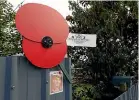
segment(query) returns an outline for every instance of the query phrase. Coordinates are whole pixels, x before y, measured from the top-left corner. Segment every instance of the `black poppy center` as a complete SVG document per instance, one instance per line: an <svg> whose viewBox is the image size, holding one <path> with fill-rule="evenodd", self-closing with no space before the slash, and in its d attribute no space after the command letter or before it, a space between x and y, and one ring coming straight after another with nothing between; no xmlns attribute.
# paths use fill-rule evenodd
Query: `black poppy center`
<svg viewBox="0 0 139 100"><path fill-rule="evenodd" d="M53 41L51 37L47 36L46 36L42 39L41 43L44 48L49 48L53 45Z"/></svg>

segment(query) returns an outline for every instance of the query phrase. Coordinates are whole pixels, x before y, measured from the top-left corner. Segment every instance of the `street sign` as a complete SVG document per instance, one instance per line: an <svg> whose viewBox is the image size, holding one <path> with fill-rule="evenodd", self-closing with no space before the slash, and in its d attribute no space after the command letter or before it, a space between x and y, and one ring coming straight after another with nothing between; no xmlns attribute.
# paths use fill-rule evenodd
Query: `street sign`
<svg viewBox="0 0 139 100"><path fill-rule="evenodd" d="M70 46L77 46L90 47L96 47L96 34L80 34L74 33L70 33L66 41L67 41L67 45Z"/></svg>

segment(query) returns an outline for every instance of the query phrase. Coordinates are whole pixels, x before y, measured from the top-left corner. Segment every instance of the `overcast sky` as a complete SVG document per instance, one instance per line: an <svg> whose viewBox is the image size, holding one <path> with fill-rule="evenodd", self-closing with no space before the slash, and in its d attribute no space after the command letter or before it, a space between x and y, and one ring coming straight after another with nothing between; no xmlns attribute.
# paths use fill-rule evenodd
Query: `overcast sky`
<svg viewBox="0 0 139 100"><path fill-rule="evenodd" d="M68 5L68 0L8 0L9 2L13 4L13 5L15 9L18 5L19 4L24 1L24 5L26 3L38 3L47 5L55 9L65 17L66 16L70 14L69 7L68 9L69 3Z"/></svg>

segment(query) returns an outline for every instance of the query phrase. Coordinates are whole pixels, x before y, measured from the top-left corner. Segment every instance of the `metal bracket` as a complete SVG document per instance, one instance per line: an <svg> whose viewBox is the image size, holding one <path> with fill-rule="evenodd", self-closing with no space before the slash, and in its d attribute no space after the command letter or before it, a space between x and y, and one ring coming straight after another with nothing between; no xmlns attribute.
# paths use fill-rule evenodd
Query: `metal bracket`
<svg viewBox="0 0 139 100"><path fill-rule="evenodd" d="M63 64L59 64L59 66L62 71L68 80L70 84L71 82L72 84L71 78L64 66Z"/></svg>

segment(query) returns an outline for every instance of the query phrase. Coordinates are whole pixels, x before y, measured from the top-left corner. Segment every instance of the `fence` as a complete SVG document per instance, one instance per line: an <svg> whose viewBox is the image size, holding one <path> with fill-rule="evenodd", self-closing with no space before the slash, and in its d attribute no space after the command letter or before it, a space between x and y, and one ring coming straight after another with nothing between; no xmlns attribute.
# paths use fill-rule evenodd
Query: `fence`
<svg viewBox="0 0 139 100"><path fill-rule="evenodd" d="M125 92L115 99L113 100L138 100L138 83L136 83L136 84L132 86Z"/></svg>
<svg viewBox="0 0 139 100"><path fill-rule="evenodd" d="M49 74L56 71L60 71L61 69L59 66L49 69L41 69L36 67L29 62L25 57L21 56L10 56L8 57L0 57L0 100L72 100L72 87L65 74L63 72L62 76L63 76L61 79L57 77L59 75L53 74ZM63 62L60 64L63 64L65 69L69 75L70 77L71 75L70 66L71 64L70 59L66 58L65 58ZM59 72L59 73L60 74L62 72ZM59 85L56 84L60 83L59 84ZM58 90L55 89L59 88L58 89Z"/></svg>

